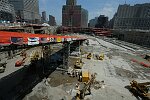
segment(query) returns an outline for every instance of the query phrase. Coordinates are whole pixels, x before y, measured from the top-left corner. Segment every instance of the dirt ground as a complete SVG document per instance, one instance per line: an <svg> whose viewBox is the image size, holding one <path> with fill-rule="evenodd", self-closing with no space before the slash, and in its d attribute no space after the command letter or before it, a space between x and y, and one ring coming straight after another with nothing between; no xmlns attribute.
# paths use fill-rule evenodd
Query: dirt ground
<svg viewBox="0 0 150 100"><path fill-rule="evenodd" d="M55 87L59 86L63 84L69 83L73 83L78 81L76 77L70 77L70 76L66 74L62 74L62 72L60 71L55 71L49 76L50 80L50 83L49 81L50 86Z"/></svg>

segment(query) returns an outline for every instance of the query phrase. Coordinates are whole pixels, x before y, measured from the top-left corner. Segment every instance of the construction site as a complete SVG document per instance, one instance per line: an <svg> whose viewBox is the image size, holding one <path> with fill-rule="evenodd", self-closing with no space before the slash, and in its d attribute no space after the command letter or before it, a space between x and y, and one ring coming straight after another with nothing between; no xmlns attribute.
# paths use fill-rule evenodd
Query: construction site
<svg viewBox="0 0 150 100"><path fill-rule="evenodd" d="M150 49L141 47L141 46L121 41L103 36L98 36L94 34L86 35L88 34L80 34L78 33L67 36L59 36L37 35L31 37L40 37L40 44L31 46L30 44L37 43L29 40L33 38L28 38L28 45L12 45L12 43L18 43L21 37L16 42L12 35L17 35L18 33L5 32L5 35L12 38L11 46L8 41L6 45L7 38L1 35L4 33L2 30L0 35L3 39L1 40L0 65L0 91L0 100L65 100L149 100L150 98ZM43 38L48 38L52 39L53 36L53 41L48 42L41 40L46 40ZM24 43L26 37L23 37ZM27 36L30 37L30 35Z"/></svg>

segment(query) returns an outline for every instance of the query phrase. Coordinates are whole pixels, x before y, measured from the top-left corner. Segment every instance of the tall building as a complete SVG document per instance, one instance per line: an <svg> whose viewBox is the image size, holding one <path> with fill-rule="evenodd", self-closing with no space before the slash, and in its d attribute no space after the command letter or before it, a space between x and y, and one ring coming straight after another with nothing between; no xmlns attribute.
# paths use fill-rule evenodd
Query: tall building
<svg viewBox="0 0 150 100"><path fill-rule="evenodd" d="M10 3L14 5L15 12L17 16L16 15L17 21L22 22L34 23L38 23L40 19L39 10L39 1L37 0L9 0Z"/></svg>
<svg viewBox="0 0 150 100"><path fill-rule="evenodd" d="M56 24L55 17L51 15L49 15L49 22L48 22L50 26L56 26Z"/></svg>
<svg viewBox="0 0 150 100"><path fill-rule="evenodd" d="M88 27L88 11L87 10L82 8L81 11L81 27Z"/></svg>
<svg viewBox="0 0 150 100"><path fill-rule="evenodd" d="M47 22L46 11L43 11L42 13L42 17L41 20L42 18L42 23L46 23Z"/></svg>
<svg viewBox="0 0 150 100"><path fill-rule="evenodd" d="M115 13L113 17L109 22L109 28L112 29L113 29L114 25L114 23L117 13Z"/></svg>
<svg viewBox="0 0 150 100"><path fill-rule="evenodd" d="M107 17L104 15L100 15L98 18L97 22L95 26L97 28L108 28L108 17Z"/></svg>
<svg viewBox="0 0 150 100"><path fill-rule="evenodd" d="M95 18L90 20L89 23L89 27L90 27L94 28L97 22L98 18L99 17L95 17Z"/></svg>
<svg viewBox="0 0 150 100"><path fill-rule="evenodd" d="M14 6L7 1L9 0L0 0L0 22L5 21L10 21L11 22L15 21L15 15Z"/></svg>
<svg viewBox="0 0 150 100"><path fill-rule="evenodd" d="M66 0L66 5L76 5L77 3L77 1L75 0Z"/></svg>
<svg viewBox="0 0 150 100"><path fill-rule="evenodd" d="M62 26L71 27L87 27L88 17L88 11L82 8L81 5L76 5L77 1L76 3L76 0L67 0L66 3L66 5L63 5L62 12Z"/></svg>
<svg viewBox="0 0 150 100"><path fill-rule="evenodd" d="M114 29L136 29L149 30L150 28L150 3L147 3L143 4L138 4L131 6L126 4L122 5L119 5L117 12L117 13L114 24Z"/></svg>

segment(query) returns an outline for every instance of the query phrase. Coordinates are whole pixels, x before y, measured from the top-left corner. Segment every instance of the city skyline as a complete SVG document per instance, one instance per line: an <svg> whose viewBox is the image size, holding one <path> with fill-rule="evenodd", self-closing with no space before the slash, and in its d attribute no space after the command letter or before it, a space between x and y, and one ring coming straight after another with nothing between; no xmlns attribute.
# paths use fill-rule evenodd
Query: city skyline
<svg viewBox="0 0 150 100"><path fill-rule="evenodd" d="M109 17L109 21L111 19L117 10L117 9L120 3L121 4L126 4L124 3L132 5L136 4L149 3L149 0L141 0L143 1L135 0L105 0L101 1L93 0L88 0L88 2L84 0L77 0L77 4L80 5L82 5L82 7L88 10L89 14L89 20L93 18L98 17L100 15L104 15ZM60 24L62 23L61 16L62 18L62 13L61 11L62 7L66 2L66 0L39 0L40 10L40 15L42 11L46 11L47 13L47 17L50 14L56 17L56 21L59 25Z"/></svg>

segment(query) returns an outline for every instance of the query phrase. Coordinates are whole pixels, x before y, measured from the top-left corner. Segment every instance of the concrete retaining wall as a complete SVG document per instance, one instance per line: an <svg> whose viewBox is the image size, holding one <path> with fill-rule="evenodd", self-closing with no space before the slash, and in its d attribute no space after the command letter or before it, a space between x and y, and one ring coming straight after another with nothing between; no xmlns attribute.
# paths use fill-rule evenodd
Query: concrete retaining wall
<svg viewBox="0 0 150 100"><path fill-rule="evenodd" d="M132 43L137 44L143 46L150 47L150 32L144 32L130 31L116 30L114 32L113 30L113 35L119 39L120 40L121 40Z"/></svg>

